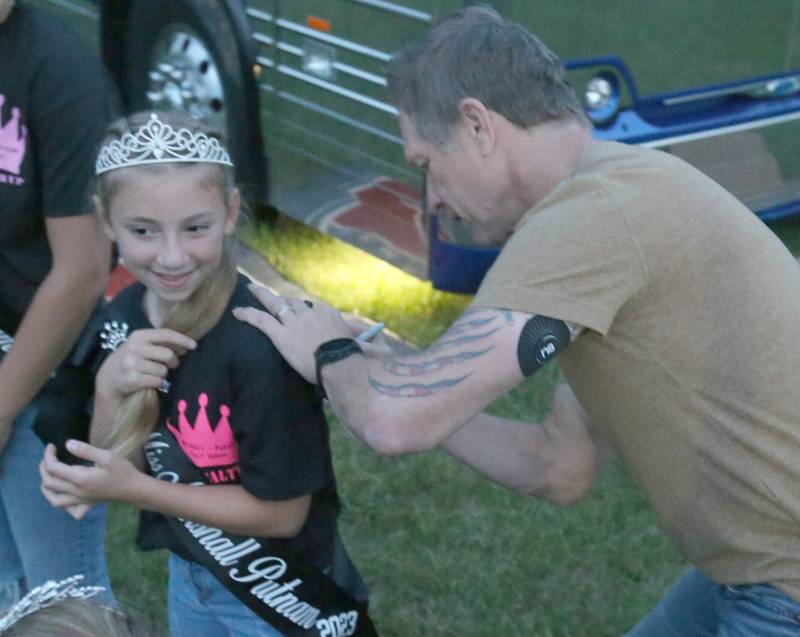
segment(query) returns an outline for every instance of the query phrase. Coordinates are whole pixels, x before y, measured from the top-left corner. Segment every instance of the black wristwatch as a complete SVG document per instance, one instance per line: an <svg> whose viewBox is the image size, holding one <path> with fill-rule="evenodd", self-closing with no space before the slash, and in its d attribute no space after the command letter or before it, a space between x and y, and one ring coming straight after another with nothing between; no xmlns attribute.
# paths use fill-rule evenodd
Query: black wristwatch
<svg viewBox="0 0 800 637"><path fill-rule="evenodd" d="M321 398L328 398L322 383L321 370L324 365L336 362L348 357L353 354L357 353L363 355L363 350L356 340L352 338L336 338L323 343L317 348L314 354L315 362L317 390Z"/></svg>

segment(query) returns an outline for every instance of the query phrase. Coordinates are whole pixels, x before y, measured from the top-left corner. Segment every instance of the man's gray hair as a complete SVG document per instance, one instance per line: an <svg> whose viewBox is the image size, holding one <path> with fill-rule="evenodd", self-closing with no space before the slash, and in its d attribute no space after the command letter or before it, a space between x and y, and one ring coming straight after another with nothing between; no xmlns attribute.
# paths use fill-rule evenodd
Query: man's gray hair
<svg viewBox="0 0 800 637"><path fill-rule="evenodd" d="M400 111L408 116L422 139L441 146L447 145L460 118L459 105L462 98L473 97L520 128L526 129L547 121L567 119L586 121L581 105L565 79L564 68L558 57L524 27L502 17L489 6L473 6L451 14L433 27L422 39L403 48L388 62L388 98Z"/></svg>

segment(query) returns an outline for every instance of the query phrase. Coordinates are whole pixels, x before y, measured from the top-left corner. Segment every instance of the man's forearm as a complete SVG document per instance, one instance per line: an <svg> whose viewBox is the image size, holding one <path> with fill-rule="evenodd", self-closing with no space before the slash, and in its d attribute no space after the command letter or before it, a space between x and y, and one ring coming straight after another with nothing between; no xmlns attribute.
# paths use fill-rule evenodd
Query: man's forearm
<svg viewBox="0 0 800 637"><path fill-rule="evenodd" d="M512 388L523 378L516 360L517 344L525 316L483 308L466 312L428 349L420 353L379 358L353 356L323 369L323 380L333 408L342 421L356 436L378 452L390 455L422 451L436 447L451 434L473 418L497 397Z"/></svg>
<svg viewBox="0 0 800 637"><path fill-rule="evenodd" d="M441 447L453 457L493 481L507 488L520 491L538 497L547 498L552 467L556 462L555 451L543 426L503 419L481 413L442 442Z"/></svg>
<svg viewBox="0 0 800 637"><path fill-rule="evenodd" d="M554 410L543 423L537 425L495 417L482 413L447 438L441 445L450 455L500 485L561 505L569 505L579 500L589 489L596 473L597 457L595 446L582 420L585 416L570 393L565 398L563 390L554 403Z"/></svg>
<svg viewBox="0 0 800 637"><path fill-rule="evenodd" d="M366 359L360 356L353 356L326 368L323 375L333 411L354 436L379 453L386 455L398 455L419 452L435 448L449 435L474 416L476 411L490 401L488 396L480 404L481 396L474 395L475 402L460 401L448 391L452 386L437 379L417 378L411 389L407 389L409 384L405 378L393 378L385 368L399 363L415 364L415 357L395 358L383 361L374 358ZM443 384L448 386L440 391Z"/></svg>

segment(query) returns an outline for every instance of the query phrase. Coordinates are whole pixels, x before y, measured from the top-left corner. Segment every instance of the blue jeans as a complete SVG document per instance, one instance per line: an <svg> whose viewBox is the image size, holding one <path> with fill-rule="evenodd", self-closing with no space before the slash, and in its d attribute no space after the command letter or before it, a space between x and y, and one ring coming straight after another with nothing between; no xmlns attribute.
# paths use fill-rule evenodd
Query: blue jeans
<svg viewBox="0 0 800 637"><path fill-rule="evenodd" d="M768 584L722 585L707 578L694 569L690 569L648 616L629 633L626 637L800 637L800 603Z"/></svg>
<svg viewBox="0 0 800 637"><path fill-rule="evenodd" d="M282 637L282 633L263 620L246 606L220 583L211 573L199 564L187 561L171 554L169 560L168 617L171 637Z"/></svg>
<svg viewBox="0 0 800 637"><path fill-rule="evenodd" d="M104 551L105 506L94 506L82 521L77 521L64 511L51 506L41 494L38 466L43 456L44 446L31 429L38 410L34 405L28 405L15 420L8 444L0 454L0 611L9 607L26 591L49 580L59 580L78 574L85 575L82 584L104 586L107 590L94 598L105 605L115 605L107 573Z"/></svg>

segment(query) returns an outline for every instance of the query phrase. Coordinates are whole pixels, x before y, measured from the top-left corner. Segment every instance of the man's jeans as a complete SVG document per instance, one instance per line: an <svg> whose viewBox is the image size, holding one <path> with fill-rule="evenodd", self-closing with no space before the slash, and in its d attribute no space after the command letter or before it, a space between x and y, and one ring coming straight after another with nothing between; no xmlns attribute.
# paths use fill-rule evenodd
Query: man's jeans
<svg viewBox="0 0 800 637"><path fill-rule="evenodd" d="M629 633L626 637L800 637L800 603L773 587L765 584L723 585L710 580L694 569L690 569L652 612Z"/></svg>
<svg viewBox="0 0 800 637"><path fill-rule="evenodd" d="M97 585L106 587L106 591L97 596L95 600L108 605L115 605L107 575L104 551L105 507L97 505L90 510L82 521L76 521L65 511L52 507L41 494L38 466L43 456L43 445L31 428L37 413L36 406L28 406L17 416L8 445L0 454L0 613L14 603L23 592L50 580L59 580L78 574L84 575L83 585Z"/></svg>

